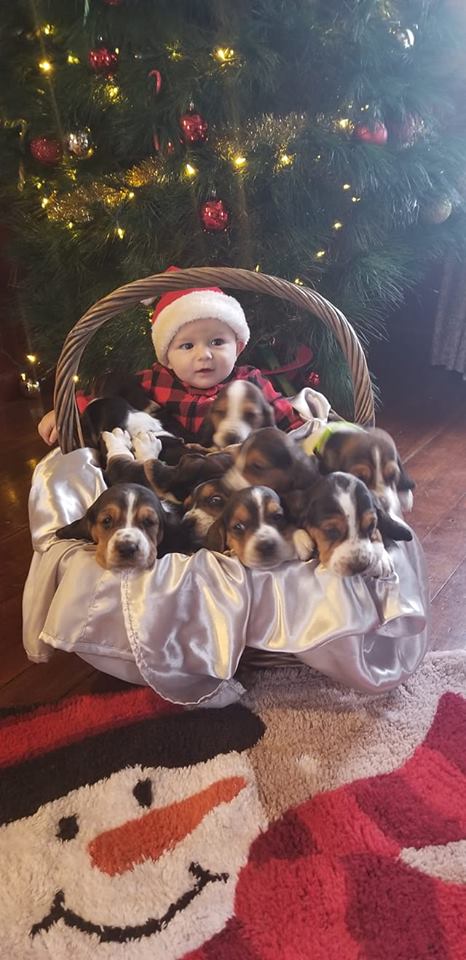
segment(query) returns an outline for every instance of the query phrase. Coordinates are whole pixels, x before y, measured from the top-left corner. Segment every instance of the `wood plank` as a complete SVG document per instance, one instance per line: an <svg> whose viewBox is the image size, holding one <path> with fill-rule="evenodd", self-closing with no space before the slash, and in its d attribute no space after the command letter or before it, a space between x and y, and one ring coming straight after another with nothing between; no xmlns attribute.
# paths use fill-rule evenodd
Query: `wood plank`
<svg viewBox="0 0 466 960"><path fill-rule="evenodd" d="M466 559L459 566L436 596L431 605L431 630L435 648L445 650L456 650L460 649L466 651Z"/></svg>
<svg viewBox="0 0 466 960"><path fill-rule="evenodd" d="M74 654L56 651L50 661L44 664L31 664L17 676L0 689L0 707L5 707L17 705L28 705L47 702L56 700L72 691L79 683L96 671Z"/></svg>
<svg viewBox="0 0 466 960"><path fill-rule="evenodd" d="M431 530L423 540L423 547L425 552L428 571L429 587L432 601L449 581L452 575L466 558L466 499L464 495L454 507L453 511L444 516Z"/></svg>

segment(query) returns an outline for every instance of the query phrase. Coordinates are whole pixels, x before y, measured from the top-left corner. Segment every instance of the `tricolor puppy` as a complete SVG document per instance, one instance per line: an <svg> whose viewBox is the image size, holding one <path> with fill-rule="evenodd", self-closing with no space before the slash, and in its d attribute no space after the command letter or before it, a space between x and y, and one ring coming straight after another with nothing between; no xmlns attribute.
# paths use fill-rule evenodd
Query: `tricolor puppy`
<svg viewBox="0 0 466 960"><path fill-rule="evenodd" d="M261 486L256 486L237 491L230 496L220 517L211 525L207 535L205 545L209 549L221 552L232 551L245 566L255 569L270 569L284 562L297 558L299 550L295 534L303 534L289 523L286 517L278 494L272 489ZM307 536L307 552L303 559L309 559L313 545Z"/></svg>
<svg viewBox="0 0 466 960"><path fill-rule="evenodd" d="M299 514L296 519L314 541L321 563L331 571L344 577L362 573L373 576L387 576L393 572L392 561L384 545L384 540L411 540L412 535L407 525L390 517L387 513L377 510L374 497L362 481L348 473L336 472L319 479L306 496L302 496Z"/></svg>
<svg viewBox="0 0 466 960"><path fill-rule="evenodd" d="M263 485L271 488L281 495L292 490L309 488L319 475L318 462L316 458L307 456L296 442L288 435L275 427L266 427L256 431L238 447L231 447L228 452L234 457L234 463L224 476L224 484L227 489L234 490L256 485Z"/></svg>
<svg viewBox="0 0 466 960"><path fill-rule="evenodd" d="M162 500L177 504L183 504L195 488L206 481L221 478L232 464L233 460L231 454L224 452L202 454L191 451L183 454L176 466L170 466L157 460L147 460L144 464L145 475L151 487Z"/></svg>
<svg viewBox="0 0 466 960"><path fill-rule="evenodd" d="M176 463L184 450L184 442L180 437L176 437L165 428L159 417L149 411L156 411L156 405L149 403L146 410L138 410L133 407L122 397L115 396L98 398L92 401L81 416L81 423L85 444L100 450L105 467L105 447L102 443L102 437L106 432L110 433L115 429L119 429L129 436L134 447L134 442L140 436L150 436L152 440L152 457L161 457L168 462Z"/></svg>
<svg viewBox="0 0 466 960"><path fill-rule="evenodd" d="M57 530L55 535L60 539L83 539L97 544L96 559L99 564L106 569L119 569L129 567L141 569L148 569L152 567L157 557L157 549L162 539L164 530L164 514L160 503L153 491L137 484L117 484L101 494L83 517Z"/></svg>
<svg viewBox="0 0 466 960"><path fill-rule="evenodd" d="M197 547L203 546L208 532L213 523L219 518L222 513L228 498L228 494L223 487L222 478L207 481L198 485L188 497L184 504L186 511L182 519L182 527L191 531L193 544Z"/></svg>
<svg viewBox="0 0 466 960"><path fill-rule="evenodd" d="M386 431L376 428L364 429L350 425L333 424L328 426L317 440L314 450L320 460L321 470L325 474L337 471L341 471L352 474L362 480L375 496L378 504L391 515L401 517L403 511L412 510L414 483L409 477L403 467L394 442Z"/></svg>
<svg viewBox="0 0 466 960"><path fill-rule="evenodd" d="M243 442L254 430L274 424L274 416L272 408L265 399L260 389L254 384L245 380L234 380L223 387L212 404L205 420L200 439L205 446L213 445L219 448L234 444Z"/></svg>

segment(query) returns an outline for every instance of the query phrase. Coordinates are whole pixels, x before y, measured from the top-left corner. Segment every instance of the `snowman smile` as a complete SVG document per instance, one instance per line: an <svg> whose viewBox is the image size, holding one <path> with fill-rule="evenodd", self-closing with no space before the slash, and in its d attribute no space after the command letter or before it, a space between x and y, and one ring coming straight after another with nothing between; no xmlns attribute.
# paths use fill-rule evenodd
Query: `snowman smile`
<svg viewBox="0 0 466 960"><path fill-rule="evenodd" d="M192 888L183 893L175 903L171 904L165 914L160 918L149 918L143 924L121 927L110 925L96 924L86 920L65 906L65 896L63 891L59 891L55 897L49 914L31 928L30 935L33 937L42 931L46 932L62 919L67 927L74 928L88 934L96 934L102 942L117 942L121 943L146 937L159 932L166 927L176 915L184 910L202 891L209 884L221 881L226 883L229 878L229 873L213 873L203 868L200 864L192 862L189 867L189 871L196 881Z"/></svg>

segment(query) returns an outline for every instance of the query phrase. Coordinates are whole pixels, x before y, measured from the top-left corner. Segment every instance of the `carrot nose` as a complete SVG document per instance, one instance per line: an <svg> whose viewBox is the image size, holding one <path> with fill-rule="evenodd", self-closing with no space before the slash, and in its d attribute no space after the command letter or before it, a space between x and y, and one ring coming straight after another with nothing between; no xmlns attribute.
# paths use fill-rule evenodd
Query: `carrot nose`
<svg viewBox="0 0 466 960"><path fill-rule="evenodd" d="M142 817L100 834L88 846L92 863L102 872L112 876L121 874L148 859L157 860L166 850L171 849L195 829L207 814L221 803L227 803L234 799L246 785L246 780L242 777L230 777L213 783L203 790L183 800L162 808L157 808Z"/></svg>

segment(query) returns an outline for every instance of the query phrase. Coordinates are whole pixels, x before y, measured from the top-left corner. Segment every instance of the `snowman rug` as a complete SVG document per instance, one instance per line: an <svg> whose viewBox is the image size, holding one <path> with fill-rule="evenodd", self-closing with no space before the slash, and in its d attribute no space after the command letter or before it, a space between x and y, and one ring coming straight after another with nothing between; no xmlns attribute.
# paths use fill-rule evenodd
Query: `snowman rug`
<svg viewBox="0 0 466 960"><path fill-rule="evenodd" d="M466 659L460 655L430 654L417 674L394 692L371 698L343 689L305 667L249 672L242 701L222 708L186 710L163 701L150 689L136 688L114 694L83 696L1 717L0 825L0 957L6 960L120 960L365 960L463 960L466 956Z"/></svg>

